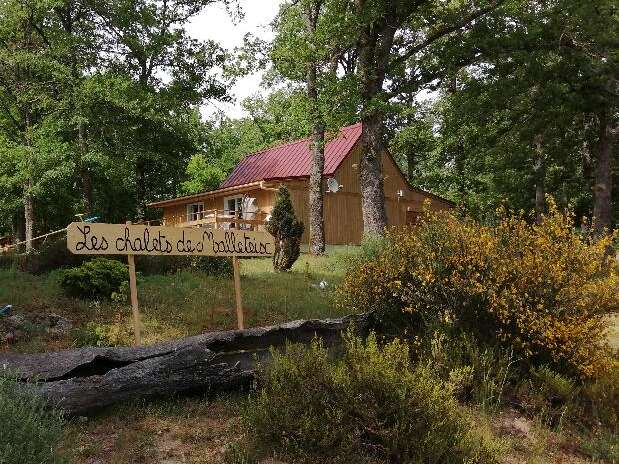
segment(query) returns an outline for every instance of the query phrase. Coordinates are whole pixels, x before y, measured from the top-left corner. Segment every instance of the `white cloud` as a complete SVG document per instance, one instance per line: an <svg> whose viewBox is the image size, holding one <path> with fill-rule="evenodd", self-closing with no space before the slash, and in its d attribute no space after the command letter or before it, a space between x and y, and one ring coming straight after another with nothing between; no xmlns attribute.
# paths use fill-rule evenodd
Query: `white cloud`
<svg viewBox="0 0 619 464"><path fill-rule="evenodd" d="M187 29L191 36L199 40L215 40L225 48L230 50L243 44L243 38L245 34L250 32L255 35L267 40L273 38L269 25L276 15L283 0L239 0L245 16L242 20L233 20L222 5L215 5L207 8L187 25ZM260 91L261 74L258 73L241 78L231 90L231 94L235 97L235 103L207 102L201 109L202 113L206 116L221 110L230 117L238 118L246 114L239 105L243 99Z"/></svg>

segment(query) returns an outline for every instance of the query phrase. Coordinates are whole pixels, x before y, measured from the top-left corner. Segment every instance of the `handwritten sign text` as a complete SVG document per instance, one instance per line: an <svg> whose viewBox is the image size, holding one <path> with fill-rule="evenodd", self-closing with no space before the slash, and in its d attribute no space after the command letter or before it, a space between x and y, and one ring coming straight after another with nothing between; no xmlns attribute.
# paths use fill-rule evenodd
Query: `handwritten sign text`
<svg viewBox="0 0 619 464"><path fill-rule="evenodd" d="M74 254L123 254L146 255L192 255L215 256L272 256L274 251L274 239L269 233L234 229L181 228L177 227L75 222L67 227L67 247Z"/></svg>

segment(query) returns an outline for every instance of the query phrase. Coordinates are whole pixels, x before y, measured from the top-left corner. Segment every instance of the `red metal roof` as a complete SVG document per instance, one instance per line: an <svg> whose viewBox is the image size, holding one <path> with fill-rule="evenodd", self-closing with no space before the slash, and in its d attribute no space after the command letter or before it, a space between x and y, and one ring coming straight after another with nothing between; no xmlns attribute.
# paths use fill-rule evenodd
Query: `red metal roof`
<svg viewBox="0 0 619 464"><path fill-rule="evenodd" d="M310 146L311 140L307 138L266 149L246 156L221 185L220 189L258 181L310 176L311 157ZM361 135L362 127L360 123L343 128L333 137L327 137L328 141L325 148L325 160L324 175L333 175L336 170L348 154Z"/></svg>

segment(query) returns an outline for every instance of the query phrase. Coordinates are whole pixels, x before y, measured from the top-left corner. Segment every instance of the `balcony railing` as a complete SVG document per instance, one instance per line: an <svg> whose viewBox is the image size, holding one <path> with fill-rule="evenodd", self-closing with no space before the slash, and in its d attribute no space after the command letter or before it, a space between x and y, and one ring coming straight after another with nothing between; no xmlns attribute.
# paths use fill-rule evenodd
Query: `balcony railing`
<svg viewBox="0 0 619 464"><path fill-rule="evenodd" d="M257 230L266 225L266 219L267 213L259 211L253 212L238 213L234 211L226 210L206 210L195 214L196 219L185 220L174 224L178 227L207 227L218 228L222 227L239 228L253 230Z"/></svg>

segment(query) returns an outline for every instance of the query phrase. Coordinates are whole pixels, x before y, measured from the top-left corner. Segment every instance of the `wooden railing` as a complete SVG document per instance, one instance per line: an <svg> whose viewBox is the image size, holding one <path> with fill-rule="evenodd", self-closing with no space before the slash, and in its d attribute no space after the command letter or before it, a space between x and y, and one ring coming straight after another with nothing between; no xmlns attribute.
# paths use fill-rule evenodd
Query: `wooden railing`
<svg viewBox="0 0 619 464"><path fill-rule="evenodd" d="M197 215L198 219L181 222L174 224L179 227L208 227L219 228L221 224L230 224L234 226L243 225L250 225L249 229L254 230L266 224L266 213L262 212L243 213L244 217L240 217L235 214L230 214L230 211L226 210L205 210ZM245 218L248 216L252 218Z"/></svg>

